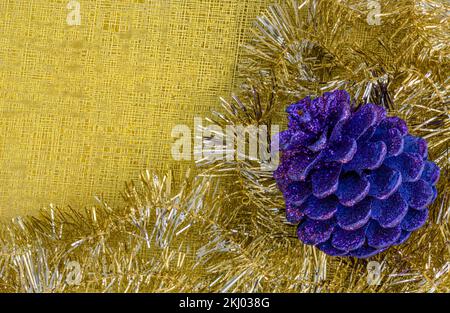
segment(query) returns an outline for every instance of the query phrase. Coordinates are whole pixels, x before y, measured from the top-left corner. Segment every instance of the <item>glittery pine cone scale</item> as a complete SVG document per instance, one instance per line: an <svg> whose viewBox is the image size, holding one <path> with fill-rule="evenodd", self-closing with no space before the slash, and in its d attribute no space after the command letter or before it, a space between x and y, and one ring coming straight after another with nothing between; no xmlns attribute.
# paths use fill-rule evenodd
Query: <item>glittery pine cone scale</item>
<svg viewBox="0 0 450 313"><path fill-rule="evenodd" d="M436 183L439 177L439 169L435 164L427 159L427 144L424 139L410 135L405 122L397 117L387 117L385 109L373 104L365 104L352 112L349 94L341 89L314 99L306 98L289 106L287 110L289 120L288 129L279 134L280 149L282 153L280 165L274 174L277 183L285 198L287 219L290 223L298 224L297 235L304 244L314 245L331 256L352 256L360 258L367 258L385 250L392 245L399 245L407 240L411 232L423 226L428 216L428 207L437 196Z"/></svg>

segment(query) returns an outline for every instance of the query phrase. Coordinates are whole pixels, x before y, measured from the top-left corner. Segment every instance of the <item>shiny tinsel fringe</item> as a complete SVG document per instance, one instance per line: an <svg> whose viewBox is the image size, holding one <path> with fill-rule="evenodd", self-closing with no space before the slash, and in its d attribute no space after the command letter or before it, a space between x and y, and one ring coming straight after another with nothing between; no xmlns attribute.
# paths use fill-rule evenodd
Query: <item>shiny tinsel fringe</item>
<svg viewBox="0 0 450 313"><path fill-rule="evenodd" d="M376 281L371 280L368 270L368 261L343 258L331 258L311 247L302 245L289 234L290 225L271 230L248 226L254 217L240 213L250 208L250 204L234 205L230 196L223 194L220 182L210 178L189 178L179 190L175 190L170 175L160 176L145 171L138 184L129 184L123 194L127 205L114 209L99 198L99 205L81 212L70 208L49 208L39 217L18 218L0 227L0 290L4 292L241 292L426 292L432 291L443 292L450 290L450 263L448 209L441 210L437 222L432 222L413 236L412 243L392 249L372 260L379 262L380 272Z"/></svg>
<svg viewBox="0 0 450 313"><path fill-rule="evenodd" d="M245 52L238 67L242 84L240 90L229 99L222 98L222 110L213 114L209 121L223 129L230 126L235 129L242 125L248 128L266 125L269 130L283 120L280 116L287 105L306 96L318 96L327 91L344 88L352 94L356 106L370 102L386 107L390 115L397 115L406 120L412 133L428 140L430 157L443 169L438 187L440 196L432 208L427 226L406 243L368 261L377 261L383 271L383 279L369 289L362 276L368 276L367 262L328 258L315 268L319 276L327 279L315 281L310 291L365 291L369 290L414 292L449 291L449 245L450 183L448 176L450 161L449 150L450 132L449 97L450 81L448 74L450 67L450 6L443 1L424 0L376 1L380 6L381 25L369 24L368 17L373 7L368 7L368 1L354 0L288 0L275 3L256 21L253 29L254 39L244 46ZM264 169L262 159L242 159L226 160L206 158L197 162L205 168L204 176L221 177L231 181L228 193L233 194L236 202L245 204L244 211L254 231L275 238L295 237L295 230L283 223L283 201L272 177L272 171ZM232 155L237 146L219 145L227 134L218 132L210 138L208 145ZM312 253L322 255L316 251L295 252L303 262L311 261ZM290 270L289 251L285 256L279 254L279 260ZM249 140L257 141L258 132L248 132ZM263 150L270 151L270 136ZM233 132L235 142L239 136L239 132ZM295 286L290 291L305 291Z"/></svg>

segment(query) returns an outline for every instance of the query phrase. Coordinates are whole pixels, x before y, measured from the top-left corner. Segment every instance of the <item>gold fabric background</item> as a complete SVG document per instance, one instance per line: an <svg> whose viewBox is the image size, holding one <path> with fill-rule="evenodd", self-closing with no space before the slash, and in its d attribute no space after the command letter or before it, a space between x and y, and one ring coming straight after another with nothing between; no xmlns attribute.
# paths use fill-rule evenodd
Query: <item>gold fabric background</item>
<svg viewBox="0 0 450 313"><path fill-rule="evenodd" d="M203 116L218 104L218 96L229 94L234 84L235 65L239 55L239 46L249 34L248 30L253 20L271 1L267 0L81 0L81 26L68 26L66 22L68 0L1 0L0 8L0 218L6 218L31 213L51 203L62 206L69 204L74 207L94 204L94 195L102 195L113 205L119 201L124 182L138 177L144 168L173 169L178 176L191 164L172 161L170 156L171 130L174 124L192 124L194 116Z"/></svg>

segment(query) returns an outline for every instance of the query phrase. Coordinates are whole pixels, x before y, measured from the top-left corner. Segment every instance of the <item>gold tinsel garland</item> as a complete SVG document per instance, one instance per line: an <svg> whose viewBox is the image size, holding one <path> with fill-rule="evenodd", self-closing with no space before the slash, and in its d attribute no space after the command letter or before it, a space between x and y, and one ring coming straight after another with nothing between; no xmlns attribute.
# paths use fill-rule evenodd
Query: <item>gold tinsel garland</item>
<svg viewBox="0 0 450 313"><path fill-rule="evenodd" d="M229 125L272 125L279 122L285 106L295 99L338 88L347 88L359 102L375 102L388 108L390 113L404 117L413 133L428 139L430 155L442 168L438 198L430 211L429 222L403 245L392 248L370 260L378 261L382 269L378 284L368 284L367 261L348 258L332 258L309 246L302 245L295 237L295 228L285 223L283 215L283 200L275 185L271 171L262 170L260 162L243 160L229 161L200 160L204 172L196 178L188 177L181 187L174 186L170 175L159 176L145 171L137 185L131 183L124 192L125 207L112 208L101 198L98 206L81 211L69 208L50 208L37 217L18 218L0 227L0 291L17 292L245 292L450 292L450 182L448 177L450 128L449 91L450 85L449 6L440 1L426 0L380 0L383 25L369 25L366 19L368 13L367 0L310 0L300 1L288 0L273 5L256 21L253 40L247 44L240 65L242 88L230 101L223 99L224 112L215 112L210 121L222 127ZM220 139L225 134L217 133L210 140Z"/></svg>

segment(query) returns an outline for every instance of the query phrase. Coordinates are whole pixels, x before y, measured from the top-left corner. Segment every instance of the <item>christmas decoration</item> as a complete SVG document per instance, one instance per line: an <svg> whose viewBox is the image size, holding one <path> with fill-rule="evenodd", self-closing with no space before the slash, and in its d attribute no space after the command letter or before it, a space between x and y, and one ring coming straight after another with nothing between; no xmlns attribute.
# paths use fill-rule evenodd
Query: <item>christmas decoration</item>
<svg viewBox="0 0 450 313"><path fill-rule="evenodd" d="M397 117L386 117L385 108L372 104L366 104L354 111L351 107L350 96L346 91L339 90L314 99L306 98L289 106L286 110L289 114L289 125L287 130L279 134L280 148L283 153L280 165L274 173L277 182L285 197L287 220L292 223L299 224L297 233L300 240L307 244L315 245L324 252L333 256L351 256L366 258L385 250L390 246L401 244L409 237L411 232L423 226L428 216L427 206L438 196L435 185L439 177L439 169L434 163L427 160L427 142L421 138L410 135L405 122Z"/></svg>
<svg viewBox="0 0 450 313"><path fill-rule="evenodd" d="M398 126L391 129L395 135L374 142L373 149L386 146L383 165L402 174L402 181L397 190L401 197L407 194L408 211L399 224L407 231L415 229L424 219L408 218L408 212L427 212L422 206L435 196L408 193L404 185L417 183L403 181L403 173L412 181L419 176L428 192L437 179L430 163L423 158L424 168L421 174L402 170L417 170L417 165L391 164L386 157L387 153L395 154L395 138L403 138L403 153L390 158L395 159L418 146L419 155L425 156L420 137L428 141L428 158L441 168L441 177L437 185L437 198L429 207L426 224L412 233L409 241L397 246L400 237L386 241L382 238L375 244L377 252L386 244L391 248L368 259L378 263L382 269L377 285L368 283L368 260L351 257L332 257L312 246L299 243L295 227L286 220L286 204L270 169L265 169L260 160L237 159L225 160L202 159L197 179L190 178L178 188L168 175L154 175L146 172L137 185L129 185L124 193L125 206L111 207L103 198L95 208L79 209L51 207L40 216L19 218L0 226L0 290L7 292L368 292L450 292L450 181L448 177L450 128L448 108L450 38L448 4L436 0L381 0L381 25L367 23L369 12L366 0L288 0L274 4L258 18L253 29L254 39L245 45L238 67L240 89L229 99L222 99L222 110L208 120L223 129L227 126L266 126L270 129L285 120L283 113L287 105L308 96L317 100L325 92L345 89L360 107L351 107L348 118L366 110L376 113L375 121L398 121ZM371 219L386 226L395 225L404 211L386 215L382 205L371 209ZM351 188L339 192L335 192L339 205L356 207L364 201L355 202ZM361 163L355 157L370 146L355 150L352 160L341 166L353 166L356 174ZM383 197L395 188L370 188L368 192ZM219 132L207 139L218 143L224 134ZM350 229L352 219L350 215L341 220ZM351 241L345 240L342 251L357 251L348 247ZM365 238L376 238L368 225ZM410 130L407 136L400 119L405 120ZM285 150L292 141L284 138L281 145ZM269 138L261 150L271 150ZM326 206L314 213L327 215ZM390 179L389 175L377 175L369 179L383 178ZM236 147L224 146L222 151L234 151ZM367 163L378 154L369 152ZM313 148L319 151L322 146L320 140ZM304 176L305 172L296 172L297 178ZM383 109L389 117L381 118ZM290 221L296 216L288 214ZM333 153L328 158L339 156Z"/></svg>
<svg viewBox="0 0 450 313"><path fill-rule="evenodd" d="M318 1L279 1L258 18L253 29L254 39L245 45L238 71L242 83L239 90L228 99L222 99L223 110L214 114L210 121L222 128L226 125L254 127L265 124L270 129L277 124L283 126L285 117L282 113L289 104L305 97L318 98L325 92L346 89L355 103L362 105L371 103L385 108L388 116L395 116L407 122L411 136L424 138L428 144L428 160L433 161L442 171L437 186L438 196L429 208L427 222L423 227L411 233L411 239L400 245L394 245L386 251L373 256L368 260L378 262L383 269L383 278L376 288L377 292L398 291L396 292L439 291L448 290L446 279L449 269L449 247L446 241L449 236L450 187L448 178L450 126L448 107L450 83L445 69L449 68L449 6L444 1L380 1L381 13L381 25L368 24L370 13L366 1L350 0L346 1L322 0ZM296 227L283 227L286 203L273 178L273 172L261 170L262 160L230 160L213 162L205 159L198 163L206 167L205 175L225 178L232 183L226 187L236 202L246 204L240 214L252 224L251 229L260 234L271 234L273 247L282 238L297 239ZM356 258L328 257L325 262L327 278L317 284L321 291L364 291L361 286L348 281L356 277L367 277L366 260L348 261ZM301 245L305 248L293 260L280 254L278 263L295 266L298 259L305 261L315 260L322 252L315 253L308 245ZM323 267L317 264L318 276L324 275ZM223 145L223 151L231 151L236 148ZM338 275L338 281L331 282L330 275ZM436 288L428 285L431 280L437 283ZM417 281L428 282L419 286ZM343 263L352 265L344 269ZM270 142L266 148L270 151ZM425 274L431 268L436 269Z"/></svg>

